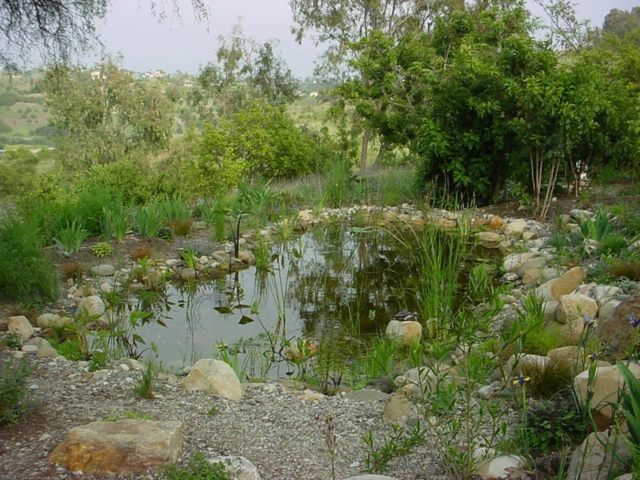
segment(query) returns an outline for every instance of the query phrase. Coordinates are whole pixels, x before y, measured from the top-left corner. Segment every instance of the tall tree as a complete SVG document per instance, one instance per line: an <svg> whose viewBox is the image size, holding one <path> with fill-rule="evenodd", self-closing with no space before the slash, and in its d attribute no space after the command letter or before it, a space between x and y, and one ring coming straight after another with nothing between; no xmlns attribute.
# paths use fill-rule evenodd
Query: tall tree
<svg viewBox="0 0 640 480"><path fill-rule="evenodd" d="M316 41L327 45L324 65L325 69L333 71L335 76L344 77L348 69L348 61L359 54L353 47L355 43L370 36L376 31L397 38L404 32L430 30L441 11L446 8L453 8L465 2L458 0L290 0L295 24L292 30L299 42L306 35L310 33ZM371 128L365 128L362 139L360 151L360 169L363 174L366 169L368 145L371 135ZM367 89L372 80L362 75L359 79Z"/></svg>
<svg viewBox="0 0 640 480"><path fill-rule="evenodd" d="M61 134L57 140L61 158L66 167L76 168L115 161L133 153L155 151L166 146L170 138L173 120L171 106L159 85L145 83L135 80L131 74L121 69L114 61L108 59L91 72L64 66L57 66L48 70L44 82L46 102L51 114L50 122Z"/></svg>

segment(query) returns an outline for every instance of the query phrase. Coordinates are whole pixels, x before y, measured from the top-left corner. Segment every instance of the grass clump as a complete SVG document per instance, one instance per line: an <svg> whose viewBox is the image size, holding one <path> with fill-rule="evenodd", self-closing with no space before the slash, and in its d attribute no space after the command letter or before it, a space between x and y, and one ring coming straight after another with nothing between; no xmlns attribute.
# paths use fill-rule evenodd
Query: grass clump
<svg viewBox="0 0 640 480"><path fill-rule="evenodd" d="M171 465L164 470L164 477L168 480L230 480L225 467L222 463L209 463L202 452L195 452L186 466L181 466Z"/></svg>
<svg viewBox="0 0 640 480"><path fill-rule="evenodd" d="M27 379L32 370L31 364L24 360L16 360L12 358L8 358L4 360L0 360L0 425L5 424L15 424L21 419L28 410L28 406L26 399L28 391L27 386Z"/></svg>
<svg viewBox="0 0 640 480"><path fill-rule="evenodd" d="M136 396L142 399L151 399L155 398L154 391L153 382L154 370L152 362L148 362L146 367L134 390Z"/></svg>
<svg viewBox="0 0 640 480"><path fill-rule="evenodd" d="M44 254L42 237L34 224L14 216L8 216L0 220L0 284L0 298L8 300L50 300L56 298L58 291L58 284L55 269L50 259Z"/></svg>

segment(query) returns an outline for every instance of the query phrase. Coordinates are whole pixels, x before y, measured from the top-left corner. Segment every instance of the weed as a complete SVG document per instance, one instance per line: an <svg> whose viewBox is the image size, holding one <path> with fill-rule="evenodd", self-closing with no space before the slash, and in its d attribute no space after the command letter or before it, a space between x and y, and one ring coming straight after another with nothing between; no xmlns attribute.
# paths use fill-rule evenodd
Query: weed
<svg viewBox="0 0 640 480"><path fill-rule="evenodd" d="M69 256L79 251L82 245L89 235L88 231L84 227L83 223L74 218L70 223L67 219L65 226L59 229L53 239L60 252L65 256Z"/></svg>
<svg viewBox="0 0 640 480"><path fill-rule="evenodd" d="M200 452L196 452L191 457L187 465L181 467L174 465L169 466L164 469L164 475L167 480L230 480L225 467L223 463L212 463L208 462L205 456Z"/></svg>
<svg viewBox="0 0 640 480"><path fill-rule="evenodd" d="M0 298L12 300L22 300L53 299L58 295L58 281L54 266L43 250L43 241L38 229L34 223L19 218L13 215L0 218L0 281Z"/></svg>
<svg viewBox="0 0 640 480"><path fill-rule="evenodd" d="M117 206L112 206L111 208L103 207L103 211L101 227L102 235L107 238L112 238L118 242L122 242L126 235L128 228L128 224L129 222L127 213L125 209L121 204Z"/></svg>
<svg viewBox="0 0 640 480"><path fill-rule="evenodd" d="M151 245L142 245L133 249L130 254L130 258L135 261L145 259L151 258L153 253L153 249Z"/></svg>
<svg viewBox="0 0 640 480"><path fill-rule="evenodd" d="M12 350L20 350L22 346L22 339L21 335L17 332L9 332L3 337L3 342L6 347Z"/></svg>
<svg viewBox="0 0 640 480"><path fill-rule="evenodd" d="M137 397L143 399L153 399L154 397L153 379L154 375L154 367L152 362L147 362L145 370L139 380L134 390Z"/></svg>
<svg viewBox="0 0 640 480"><path fill-rule="evenodd" d="M70 338L60 343L52 342L52 346L56 349L59 354L68 360L72 361L87 360L86 345L77 338Z"/></svg>
<svg viewBox="0 0 640 480"><path fill-rule="evenodd" d="M180 236L187 236L191 234L192 227L193 223L193 219L179 220L175 219L169 221L169 225L175 235Z"/></svg>
<svg viewBox="0 0 640 480"><path fill-rule="evenodd" d="M99 242L91 247L92 254L99 258L103 258L112 256L113 250L110 244L106 242Z"/></svg>
<svg viewBox="0 0 640 480"><path fill-rule="evenodd" d="M78 282L82 276L83 272L83 267L79 262L72 260L68 260L62 263L61 268L63 274L63 278L67 279L71 278Z"/></svg>
<svg viewBox="0 0 640 480"><path fill-rule="evenodd" d="M219 410L217 406L216 405L212 405L212 407L208 410L207 415L210 417L215 417L219 412Z"/></svg>
<svg viewBox="0 0 640 480"><path fill-rule="evenodd" d="M4 359L0 359L0 425L17 423L28 411L28 406L26 399L28 391L27 386L27 379L32 371L31 365L25 360L15 360L11 357Z"/></svg>
<svg viewBox="0 0 640 480"><path fill-rule="evenodd" d="M162 209L156 205L151 204L144 207L139 208L135 216L136 224L136 228L139 235L145 238L152 238L157 236L164 222L164 217Z"/></svg>
<svg viewBox="0 0 640 480"><path fill-rule="evenodd" d="M385 472L389 462L394 458L408 453L414 448L425 442L425 432L422 428L419 422L408 430L405 430L397 424L391 425L391 433L382 440L382 445L377 446L372 432L368 432L363 436L363 440L367 448L367 455L365 459L365 467L367 472L376 474Z"/></svg>
<svg viewBox="0 0 640 480"><path fill-rule="evenodd" d="M331 465L331 476L332 480L336 480L336 476L335 465L338 451L337 446L337 436L335 432L335 426L333 418L330 414L329 416L325 417L323 431L325 439L325 444L327 448L330 459ZM319 415L316 415L316 420L319 420Z"/></svg>

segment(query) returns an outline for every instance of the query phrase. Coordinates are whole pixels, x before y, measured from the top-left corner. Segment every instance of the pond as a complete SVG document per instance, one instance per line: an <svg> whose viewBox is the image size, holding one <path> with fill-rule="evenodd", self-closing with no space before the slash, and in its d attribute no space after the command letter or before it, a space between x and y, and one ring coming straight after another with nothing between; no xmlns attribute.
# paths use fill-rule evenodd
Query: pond
<svg viewBox="0 0 640 480"><path fill-rule="evenodd" d="M381 330L397 311L408 308L413 310L411 295L406 295L407 278L411 277L411 263L390 234L382 229L348 227L340 223L311 230L288 242L271 245L271 268L260 270L254 267L203 283L191 283L167 286L164 300L155 306L155 315L164 325L152 321L140 327L137 333L148 343L153 342L158 346L158 360L167 367L180 368L198 360L220 355L220 349L228 351L234 346L241 362L249 362L251 354L256 358L264 354L265 345L273 344L272 350L282 358L282 339L293 341L298 338L316 339L329 335L336 338L352 337L361 338ZM282 376L287 367L284 362L275 362L266 373L270 377Z"/></svg>

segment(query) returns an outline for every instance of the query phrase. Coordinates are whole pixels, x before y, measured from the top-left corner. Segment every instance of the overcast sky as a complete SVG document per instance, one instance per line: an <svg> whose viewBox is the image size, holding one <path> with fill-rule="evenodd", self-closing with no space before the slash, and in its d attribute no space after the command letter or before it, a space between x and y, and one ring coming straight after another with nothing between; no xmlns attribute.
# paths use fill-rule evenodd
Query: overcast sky
<svg viewBox="0 0 640 480"><path fill-rule="evenodd" d="M290 32L292 21L288 0L208 0L210 15L208 22L200 23L194 18L190 0L177 0L180 10L179 17L169 10L163 22L151 15L148 0L112 0L110 9L105 19L99 23L99 33L106 52L123 54L123 67L137 71L160 69L170 72L179 70L194 73L203 65L214 59L218 36L228 34L241 17L245 36L261 41L277 38L283 56L296 76L305 77L312 74L315 59L319 51L309 39L301 45L297 44ZM576 0L578 16L588 19L596 26L601 26L605 15L613 8L628 10L639 4L640 0ZM540 14L540 10L534 6L530 9L536 14Z"/></svg>

